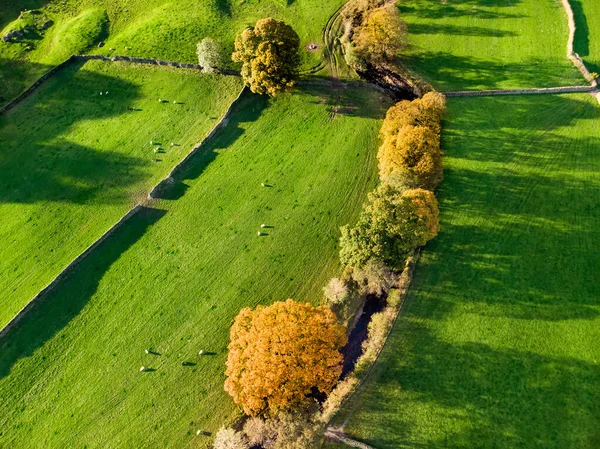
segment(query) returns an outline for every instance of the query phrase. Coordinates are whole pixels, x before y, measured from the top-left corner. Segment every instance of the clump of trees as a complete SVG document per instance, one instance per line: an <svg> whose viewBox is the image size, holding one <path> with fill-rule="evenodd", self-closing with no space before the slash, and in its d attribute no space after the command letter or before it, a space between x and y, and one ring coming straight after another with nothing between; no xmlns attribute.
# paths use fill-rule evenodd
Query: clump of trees
<svg viewBox="0 0 600 449"><path fill-rule="evenodd" d="M385 4L385 0L352 0L347 3L342 13L345 20L350 25L349 30L342 38L344 49L345 58L348 65L356 70L363 71L367 69L367 63L376 64L393 61L407 45L408 35L407 25L401 18L398 7L392 4Z"/></svg>
<svg viewBox="0 0 600 449"><path fill-rule="evenodd" d="M273 96L294 86L298 71L300 40L293 28L283 22L270 18L257 20L256 26L245 29L235 40L235 50L232 56L233 61L242 63L241 73L244 80L253 92Z"/></svg>
<svg viewBox="0 0 600 449"><path fill-rule="evenodd" d="M406 23L401 19L397 5L392 4L377 8L368 13L362 23L355 31L353 39L356 51L364 58L372 62L379 62L394 59L406 47L407 43L408 32Z"/></svg>
<svg viewBox="0 0 600 449"><path fill-rule="evenodd" d="M439 230L438 218L439 212L437 202L432 192L424 189L414 189L401 191L388 184L382 184L374 191L369 194L367 203L357 223L353 227L347 226L342 228L340 259L343 264L359 269L365 267L369 261L373 260L382 262L387 266L393 269L400 269L405 260L417 247L422 246L429 240L436 236Z"/></svg>
<svg viewBox="0 0 600 449"><path fill-rule="evenodd" d="M227 363L225 389L249 416L253 416L290 408L301 403L313 392L329 393L341 374L342 356L339 350L346 344L345 326L339 324L334 313L326 306L315 307L310 304L297 302L290 299L284 302L277 302L269 306L258 306L254 311L248 308L242 309L236 318L230 332L231 341Z"/></svg>
<svg viewBox="0 0 600 449"><path fill-rule="evenodd" d="M383 142L378 153L380 175L382 179L398 187L417 187L432 190L439 184L443 177L442 154L440 146L441 120L445 110L445 99L442 94L435 92L424 94L423 98L412 101L401 101L388 110L381 132Z"/></svg>
<svg viewBox="0 0 600 449"><path fill-rule="evenodd" d="M197 54L199 65L203 67L203 71L207 73L213 73L222 65L223 59L222 55L223 53L221 46L215 39L209 38L204 38L197 46Z"/></svg>

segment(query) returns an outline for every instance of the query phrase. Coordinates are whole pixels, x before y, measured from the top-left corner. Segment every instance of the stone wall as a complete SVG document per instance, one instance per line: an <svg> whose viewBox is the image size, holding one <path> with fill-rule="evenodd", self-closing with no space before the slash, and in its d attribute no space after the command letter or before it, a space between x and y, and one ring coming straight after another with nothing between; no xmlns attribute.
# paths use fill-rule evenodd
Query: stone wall
<svg viewBox="0 0 600 449"><path fill-rule="evenodd" d="M576 68L580 71L587 81L591 83L592 86L597 87L597 81L591 74L578 54L574 50L574 43L576 31L576 24L573 10L569 0L562 0L562 3L567 15L569 31L569 35L567 45L567 57L572 61Z"/></svg>
<svg viewBox="0 0 600 449"><path fill-rule="evenodd" d="M543 88L520 89L502 90L460 91L443 93L448 97L470 97L487 96L510 95L537 94L569 93L584 92L591 92L596 88L593 86L567 86L563 87Z"/></svg>
<svg viewBox="0 0 600 449"><path fill-rule="evenodd" d="M137 205L126 214L114 225L109 229L99 238L91 244L88 248L65 267L56 277L22 308L0 332L0 339L4 338L29 312L32 309L39 303L44 300L57 284L67 277L77 265L81 262L88 256L101 244L118 230L124 223L141 210L144 206Z"/></svg>

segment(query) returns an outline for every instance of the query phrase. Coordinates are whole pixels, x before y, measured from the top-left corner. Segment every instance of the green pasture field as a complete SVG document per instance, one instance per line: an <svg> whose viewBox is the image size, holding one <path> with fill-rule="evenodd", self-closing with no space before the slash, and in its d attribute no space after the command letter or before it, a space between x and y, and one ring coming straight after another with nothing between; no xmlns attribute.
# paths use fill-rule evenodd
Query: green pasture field
<svg viewBox="0 0 600 449"><path fill-rule="evenodd" d="M559 0L500 0L496 1L454 0L445 2L438 0L407 0L399 3L401 14L408 24L409 46L403 59L409 68L442 91L543 87L585 84L585 80L566 57L568 30L566 14Z"/></svg>
<svg viewBox="0 0 600 449"><path fill-rule="evenodd" d="M575 35L574 49L583 59L588 69L592 72L600 73L600 3L594 0L569 0L573 9L575 17L577 29Z"/></svg>
<svg viewBox="0 0 600 449"><path fill-rule="evenodd" d="M336 418L336 425L346 422L345 433L379 449L418 448L600 448L600 276L600 226L600 108L592 96L584 94L451 99L444 132L445 178L439 190L442 232L423 251L409 296L381 356L364 385Z"/></svg>
<svg viewBox="0 0 600 449"><path fill-rule="evenodd" d="M30 19L29 15L18 21L20 10L40 7L44 15L40 21L54 20L54 24L43 32L31 33L23 43L5 43L0 41L0 75L0 104L9 100L23 90L45 71L65 59L69 54L82 52L149 57L188 62L197 62L196 45L204 37L213 37L222 43L228 64L235 36L247 26L252 25L260 18L271 17L284 20L294 27L300 37L303 48L309 42L321 42L323 29L329 17L343 4L343 0L231 0L193 0L179 1L157 0L20 0L0 0L0 35L4 35L8 30L21 27ZM305 69L318 65L322 57L322 52L310 53L302 50L303 65ZM98 41L104 41L107 45L97 49Z"/></svg>
<svg viewBox="0 0 600 449"><path fill-rule="evenodd" d="M300 88L293 94L283 95L272 101L248 94L240 102L228 124L190 164L180 180L91 255L0 344L0 396L2 405L0 447L23 448L106 447L207 447L220 426L233 420L240 412L223 389L229 327L242 307L292 298L319 304L326 281L339 272L338 252L339 226L356 220L367 192L377 183L376 148L381 119L390 103L379 92L368 89L344 89L344 93L326 88Z"/></svg>
<svg viewBox="0 0 600 449"><path fill-rule="evenodd" d="M35 94L0 118L0 258L0 329L67 265L115 223L133 206L144 199L150 191L212 128L242 89L241 81L234 77L202 75L195 71L129 65L90 62L70 66L45 83ZM150 145L151 140L159 142L162 151L154 153L158 145ZM158 103L159 97L169 101Z"/></svg>

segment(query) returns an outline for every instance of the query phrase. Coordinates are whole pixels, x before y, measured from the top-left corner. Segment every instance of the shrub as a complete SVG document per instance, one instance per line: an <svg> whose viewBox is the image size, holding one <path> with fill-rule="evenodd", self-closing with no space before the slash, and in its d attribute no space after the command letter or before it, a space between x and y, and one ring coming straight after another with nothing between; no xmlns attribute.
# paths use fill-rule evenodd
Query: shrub
<svg viewBox="0 0 600 449"><path fill-rule="evenodd" d="M349 44L345 46L345 51L344 56L346 64L353 69L360 72L363 72L367 70L367 64L364 58L357 52L353 44Z"/></svg>
<svg viewBox="0 0 600 449"><path fill-rule="evenodd" d="M406 258L418 247L423 245L437 234L439 229L438 218L439 213L436 199L432 192L421 189L409 190L402 192L386 184L382 184L374 191L369 194L367 203L359 218L358 223L353 227L346 226L342 228L340 259L343 264L356 268L362 268L371 260L380 261L392 269L401 268Z"/></svg>
<svg viewBox="0 0 600 449"><path fill-rule="evenodd" d="M394 273L382 262L377 260L369 260L362 269L355 269L353 273L354 280L356 281L364 293L380 296L385 293L389 292L390 288L394 285L395 279Z"/></svg>
<svg viewBox="0 0 600 449"><path fill-rule="evenodd" d="M219 43L215 40L211 38L204 38L197 46L197 54L199 65L203 67L203 71L209 73L213 73L215 69L222 65L222 49Z"/></svg>
<svg viewBox="0 0 600 449"><path fill-rule="evenodd" d="M370 13L357 30L353 37L357 52L364 58L374 62L380 62L384 60L390 60L394 58L406 47L407 41L407 27L404 21L400 17L398 8L394 5L388 5L376 9Z"/></svg>
<svg viewBox="0 0 600 449"><path fill-rule="evenodd" d="M289 299L284 302L277 302L268 307L258 306L254 311L248 308L242 309L236 318L230 331L231 339L227 363L225 389L244 410L247 415L254 416L266 411L272 412L297 405L316 389L327 394L334 386L341 373L342 356L339 351L347 342L345 326L339 325L333 312L326 306L316 307Z"/></svg>
<svg viewBox="0 0 600 449"><path fill-rule="evenodd" d="M251 447L256 446L261 446L266 449L271 448L276 440L277 434L263 419L256 417L251 417L244 423L243 432L246 436L248 442Z"/></svg>
<svg viewBox="0 0 600 449"><path fill-rule="evenodd" d="M349 296L349 289L347 285L344 281L339 278L332 278L324 289L324 294L329 304L343 304Z"/></svg>
<svg viewBox="0 0 600 449"><path fill-rule="evenodd" d="M259 19L254 28L249 27L235 38L235 51L232 55L233 61L242 63L241 73L245 82L254 93L273 95L289 89L294 85L299 63L299 49L300 41L298 35L289 25L271 18Z"/></svg>
<svg viewBox="0 0 600 449"><path fill-rule="evenodd" d="M222 427L216 434L215 439L213 446L214 449L248 449L249 447L244 437L240 432L236 432L234 429Z"/></svg>

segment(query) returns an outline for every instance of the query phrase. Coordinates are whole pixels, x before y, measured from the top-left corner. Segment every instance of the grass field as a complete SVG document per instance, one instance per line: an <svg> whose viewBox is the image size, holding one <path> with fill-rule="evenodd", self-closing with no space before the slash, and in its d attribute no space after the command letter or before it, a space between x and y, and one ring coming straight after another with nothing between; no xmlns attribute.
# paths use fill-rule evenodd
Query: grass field
<svg viewBox="0 0 600 449"><path fill-rule="evenodd" d="M209 444L210 436L195 436L198 429L213 433L238 413L223 387L228 330L233 319L242 307L288 298L319 302L327 279L339 271L337 257L340 226L355 219L367 194L376 182L376 142L382 116L389 105L380 93L366 89L346 90L341 105L338 92L305 89L270 102L261 97L245 96L228 124L201 156L195 158L181 181L98 249L0 344L0 396L2 405L0 447L23 448L83 447L202 447ZM266 235L257 238L257 231L264 222ZM139 373L141 365L156 371ZM161 355L145 355L147 347ZM201 348L207 355L197 356Z"/></svg>
<svg viewBox="0 0 600 449"><path fill-rule="evenodd" d="M234 36L263 16L286 20L299 34L303 46L312 41L321 42L322 30L330 16L343 4L343 0L330 0L326 2L315 0L192 0L176 2L165 0L52 0L0 0L0 30L4 29L1 35L10 29L22 27L24 20L17 20L22 9L39 8L45 13L43 21L54 20L55 24L43 32L32 34L24 42L8 44L0 41L0 96L6 101L15 96L51 66L61 62L71 53L90 52L96 53L151 57L196 63L196 45L204 37L213 37L223 44L227 61L232 51ZM321 60L321 53L302 52L304 68L312 67ZM102 48L95 46L101 40L107 44ZM27 43L33 46L33 50L26 50ZM102 25L106 16L106 26Z"/></svg>
<svg viewBox="0 0 600 449"><path fill-rule="evenodd" d="M495 97L450 100L444 136L446 174L440 190L442 232L423 252L408 301L368 381L337 418L338 425L347 420L345 432L380 449L415 448L600 448L600 280L597 269L600 265L600 203L600 110L594 98L584 94L567 96Z"/></svg>
<svg viewBox="0 0 600 449"><path fill-rule="evenodd" d="M576 21L577 29L575 36L574 50L582 57L588 68L591 72L600 73L600 3L594 0L570 0L574 13Z"/></svg>
<svg viewBox="0 0 600 449"><path fill-rule="evenodd" d="M566 15L559 0L504 0L481 1L465 0L442 2L438 0L408 0L400 2L400 10L408 25L410 47L405 58L407 66L430 82L440 91L562 86L586 84L584 80L566 57L568 31Z"/></svg>
<svg viewBox="0 0 600 449"><path fill-rule="evenodd" d="M206 76L190 71L175 71L162 68L90 62L83 66L76 64L61 72L21 105L0 117L0 217L0 328L4 326L36 293L53 279L64 267L115 223L134 205L145 197L154 185L208 133L241 90L241 81L233 77ZM155 155L150 140L160 142L165 151ZM158 102L159 97L170 100L168 104ZM99 90L110 94L100 96Z"/></svg>

